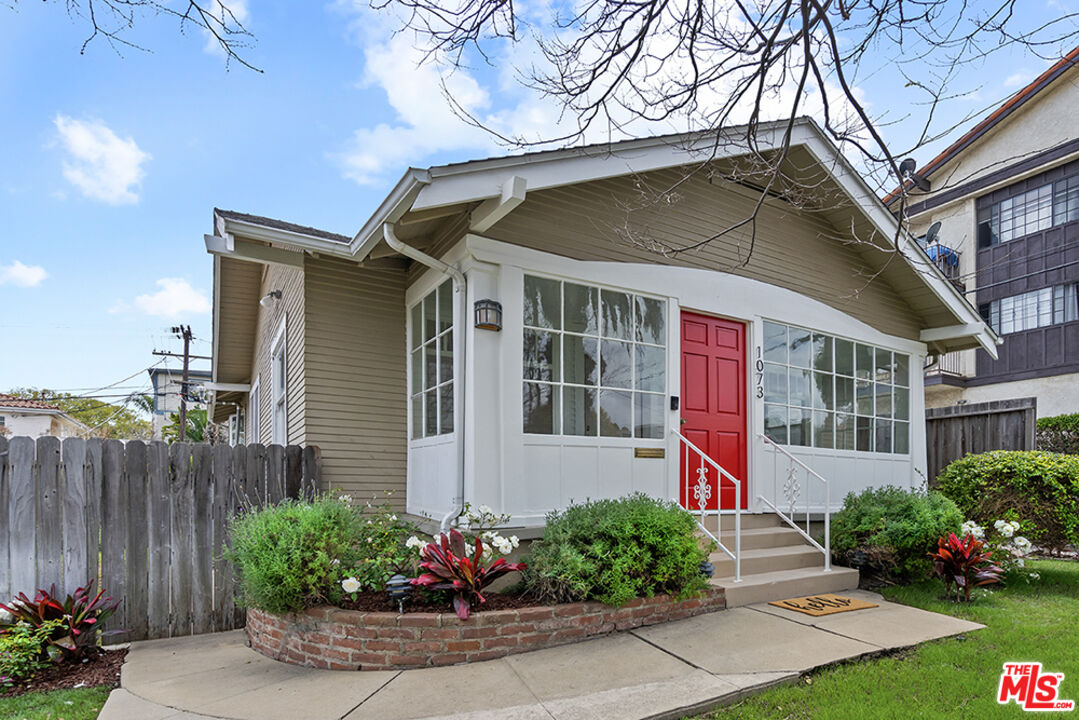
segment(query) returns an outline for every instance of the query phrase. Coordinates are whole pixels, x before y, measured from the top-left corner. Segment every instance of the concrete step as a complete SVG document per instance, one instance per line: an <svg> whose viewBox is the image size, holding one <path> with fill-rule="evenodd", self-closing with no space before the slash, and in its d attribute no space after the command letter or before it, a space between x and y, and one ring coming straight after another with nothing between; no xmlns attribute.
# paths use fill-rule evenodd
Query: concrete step
<svg viewBox="0 0 1079 720"><path fill-rule="evenodd" d="M859 580L858 570L835 566L827 573L822 566L782 570L753 574L743 574L742 582L734 582L733 576L717 577L710 580L711 584L725 589L727 608L821 593L839 592L856 588Z"/></svg>
<svg viewBox="0 0 1079 720"><path fill-rule="evenodd" d="M751 549L742 548L741 568L743 576L782 570L812 567L823 567L824 558L822 553L811 545L803 544ZM717 577L734 576L734 561L721 551L717 551L710 556ZM796 539L801 540L800 536Z"/></svg>
<svg viewBox="0 0 1079 720"><path fill-rule="evenodd" d="M762 548L788 546L800 544L804 544L804 540L798 532L787 526L777 526L748 529L742 529L742 547L743 551ZM734 532L723 532L719 538L724 545L733 550L734 546Z"/></svg>
<svg viewBox="0 0 1079 720"><path fill-rule="evenodd" d="M783 523L775 513L741 513L741 525L743 532L752 529L778 527ZM721 522L723 533L733 532L735 520L733 515L723 514ZM717 516L705 516L702 523L713 535L716 531Z"/></svg>

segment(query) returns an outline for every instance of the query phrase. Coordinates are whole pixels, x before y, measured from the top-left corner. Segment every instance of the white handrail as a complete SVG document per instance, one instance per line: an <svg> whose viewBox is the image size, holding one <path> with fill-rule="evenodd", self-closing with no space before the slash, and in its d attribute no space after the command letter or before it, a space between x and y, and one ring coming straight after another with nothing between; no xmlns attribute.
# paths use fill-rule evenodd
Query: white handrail
<svg viewBox="0 0 1079 720"><path fill-rule="evenodd" d="M672 428L671 432L685 447L684 459L686 498L686 510L693 514L697 514L701 516L697 523L701 530L729 557L735 562L734 582L741 582L741 482L677 430ZM734 510L735 538L735 548L733 552L725 546L719 538L722 534L720 505L721 499L721 477L725 477L735 485L735 506ZM690 509L690 476L689 453L691 449L700 457L697 491L698 511ZM704 462L715 469L720 476L717 480L717 503L715 511L706 511L705 506L710 493L710 488L707 484ZM717 527L716 534L712 534L702 522L706 514L715 514Z"/></svg>
<svg viewBox="0 0 1079 720"><path fill-rule="evenodd" d="M759 436L773 451L773 458L776 451L783 454L791 463L803 469L807 476L812 476L824 485L825 502L824 507L824 543L823 547L809 535L809 494L807 489L805 516L806 527L805 532L786 514L778 508L776 504L761 495L757 497L767 505L789 525L798 532L815 547L824 554L824 569L827 573L831 569L830 538L830 486L828 480L813 470L807 465L764 434L760 432ZM773 471L773 499L778 501L778 474L774 466ZM793 478L793 470L787 482L791 482ZM791 513L795 501L791 500Z"/></svg>

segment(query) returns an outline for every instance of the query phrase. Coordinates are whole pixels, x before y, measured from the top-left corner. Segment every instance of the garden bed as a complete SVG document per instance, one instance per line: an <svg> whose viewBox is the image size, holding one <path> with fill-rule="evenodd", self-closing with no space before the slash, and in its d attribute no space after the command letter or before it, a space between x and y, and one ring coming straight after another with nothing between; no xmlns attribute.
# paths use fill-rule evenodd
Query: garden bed
<svg viewBox="0 0 1079 720"><path fill-rule="evenodd" d="M0 698L12 697L31 692L40 692L75 688L105 686L115 687L119 682L120 670L127 652L126 648L112 650L88 650L85 658L50 666L38 672L26 680L18 683L7 689L0 687Z"/></svg>
<svg viewBox="0 0 1079 720"><path fill-rule="evenodd" d="M724 590L710 587L697 597L681 600L664 595L635 599L620 607L591 602L485 610L462 622L454 613L409 612L367 612L330 607L315 607L300 613L277 615L255 609L248 609L246 629L251 647L266 656L295 665L336 670L371 670L402 669L450 665L488 660L547 647L571 643L614 632L681 619L725 609Z"/></svg>

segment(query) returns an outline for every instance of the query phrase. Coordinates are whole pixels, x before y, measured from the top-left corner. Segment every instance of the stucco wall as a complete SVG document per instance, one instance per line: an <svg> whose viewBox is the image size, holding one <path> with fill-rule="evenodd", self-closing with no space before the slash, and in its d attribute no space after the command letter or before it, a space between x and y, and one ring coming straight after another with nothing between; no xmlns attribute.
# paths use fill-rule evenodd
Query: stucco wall
<svg viewBox="0 0 1079 720"><path fill-rule="evenodd" d="M966 388L958 388L947 386L936 386L926 389L926 407L931 408L951 406L962 400L973 403L1028 397L1037 397L1037 417L1044 417L1079 412L1079 373L993 384Z"/></svg>

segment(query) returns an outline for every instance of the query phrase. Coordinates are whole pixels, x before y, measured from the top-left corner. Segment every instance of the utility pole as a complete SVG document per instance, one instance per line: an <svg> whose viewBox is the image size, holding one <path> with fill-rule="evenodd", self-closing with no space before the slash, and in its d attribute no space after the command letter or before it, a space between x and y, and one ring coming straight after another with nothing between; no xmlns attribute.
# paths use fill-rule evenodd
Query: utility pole
<svg viewBox="0 0 1079 720"><path fill-rule="evenodd" d="M179 425L179 442L186 442L187 438L186 432L187 404L189 379L190 345L193 336L190 326L179 325L171 328L171 332L184 341L182 378L181 383Z"/></svg>

